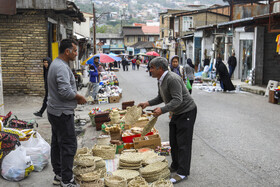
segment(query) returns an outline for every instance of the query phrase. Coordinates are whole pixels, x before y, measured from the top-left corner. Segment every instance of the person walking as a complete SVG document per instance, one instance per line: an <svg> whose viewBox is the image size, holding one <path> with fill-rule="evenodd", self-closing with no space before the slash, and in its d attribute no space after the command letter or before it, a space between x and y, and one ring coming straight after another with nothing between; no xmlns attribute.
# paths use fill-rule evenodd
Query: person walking
<svg viewBox="0 0 280 187"><path fill-rule="evenodd" d="M187 79L189 79L189 81L192 87L194 80L194 66L191 59L189 57L187 60L187 64L185 66L185 70ZM192 93L192 89L189 90L190 94Z"/></svg>
<svg viewBox="0 0 280 187"><path fill-rule="evenodd" d="M59 56L53 61L48 73L48 89L49 93L47 105L48 119L52 127L51 150L51 161L54 173L55 173L53 184L58 185L60 184L63 187L73 187L80 186L75 183L72 170L74 157L77 149L77 141L75 133L74 120L74 110L77 106L77 104L82 104L86 103L86 99L81 95L77 94L74 76L69 66L70 61L74 61L77 55L77 42L71 39L65 39L60 42L59 51Z"/></svg>
<svg viewBox="0 0 280 187"><path fill-rule="evenodd" d="M141 63L141 62L139 58L140 57L137 57L136 62L137 69L138 71Z"/></svg>
<svg viewBox="0 0 280 187"><path fill-rule="evenodd" d="M132 70L135 70L136 68L135 69L136 65L136 58L134 58L131 60L132 64Z"/></svg>
<svg viewBox="0 0 280 187"><path fill-rule="evenodd" d="M95 64L94 64L90 66L90 73L89 71L90 78L90 82L91 86L90 86L92 89L92 96L93 100L97 100L97 96L99 89L99 77L101 73L98 70Z"/></svg>
<svg viewBox="0 0 280 187"><path fill-rule="evenodd" d="M237 59L236 61L235 53L232 53L232 57L231 55L228 60L229 70L229 78L231 78L233 73L234 73L235 68L237 64Z"/></svg>
<svg viewBox="0 0 280 187"><path fill-rule="evenodd" d="M121 64L122 62L123 71L125 71L127 69L128 72L127 66L128 62L125 57L123 57L122 61Z"/></svg>
<svg viewBox="0 0 280 187"><path fill-rule="evenodd" d="M226 65L221 61L223 60L217 59L216 70L216 75L219 75L220 84L222 89L225 91L230 91L235 90L235 88L231 81Z"/></svg>
<svg viewBox="0 0 280 187"><path fill-rule="evenodd" d="M183 80L185 83L186 78L185 80L185 74L184 69L183 67L179 65L179 56L175 55L170 59L170 67L169 65L170 71L171 71L179 75Z"/></svg>
<svg viewBox="0 0 280 187"><path fill-rule="evenodd" d="M43 71L44 81L45 95L41 109L37 112L33 113L35 116L42 117L43 114L47 107L48 90L47 78L48 76L48 71L52 61L51 62L51 58L47 57L43 59Z"/></svg>
<svg viewBox="0 0 280 187"><path fill-rule="evenodd" d="M171 149L172 162L170 168L170 172L178 172L169 180L173 183L177 183L182 181L186 179L190 173L191 158L192 144L193 130L196 118L197 111L197 107L193 99L188 92L184 83L181 77L177 74L168 70L168 62L165 58L161 57L157 57L150 62L150 71L153 78L157 78L158 82L158 95L153 99L146 102L141 103L137 104L144 109L149 106L154 106L160 104L164 102L165 106L153 109L153 113L156 118L163 114L169 111L173 113L171 120L169 124L169 138Z"/></svg>

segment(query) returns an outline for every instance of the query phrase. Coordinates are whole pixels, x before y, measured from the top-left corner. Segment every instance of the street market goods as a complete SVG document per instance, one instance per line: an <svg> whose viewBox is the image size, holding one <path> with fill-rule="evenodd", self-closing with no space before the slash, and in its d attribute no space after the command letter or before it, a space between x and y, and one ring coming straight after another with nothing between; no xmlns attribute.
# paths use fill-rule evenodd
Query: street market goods
<svg viewBox="0 0 280 187"><path fill-rule="evenodd" d="M23 146L26 148L26 152L27 156L30 156L32 161L34 165L34 171L42 171L45 166L48 165L49 160L50 156L50 146L41 136L38 132L34 132L27 141L22 141L21 144Z"/></svg>
<svg viewBox="0 0 280 187"><path fill-rule="evenodd" d="M73 168L73 172L75 175L79 175L95 171L95 167L97 166L94 165L92 166L87 167L85 166L76 166Z"/></svg>
<svg viewBox="0 0 280 187"><path fill-rule="evenodd" d="M117 170L113 172L112 173L113 176L119 176L125 178L127 181L128 182L137 177L138 176L140 176L140 173L139 172L134 170L120 169L121 170Z"/></svg>
<svg viewBox="0 0 280 187"><path fill-rule="evenodd" d="M143 136L144 136L149 132L150 132L156 123L157 121L157 117L153 117L149 122L144 128L141 134Z"/></svg>
<svg viewBox="0 0 280 187"><path fill-rule="evenodd" d="M12 181L19 181L23 179L29 175L34 169L34 167L30 157L26 155L26 150L23 146L19 146L14 150L9 153L3 160L2 165L1 175L6 179Z"/></svg>
<svg viewBox="0 0 280 187"><path fill-rule="evenodd" d="M78 175L77 177L76 175L76 179L80 181L88 182L93 181L99 179L100 179L101 174L100 171L92 171L87 173L86 173Z"/></svg>
<svg viewBox="0 0 280 187"><path fill-rule="evenodd" d="M81 156L82 155L78 156L78 157L74 159L74 165L85 166L95 166L95 160L93 156L91 155L87 155Z"/></svg>
<svg viewBox="0 0 280 187"><path fill-rule="evenodd" d="M170 172L168 168L168 163L166 162L155 162L155 163L148 165L143 168L139 168L141 169L139 170L142 177L148 182L153 182L159 179L160 178L166 178L170 176Z"/></svg>
<svg viewBox="0 0 280 187"><path fill-rule="evenodd" d="M125 178L119 176L107 175L106 177L105 175L104 181L105 185L109 187L127 187L127 182Z"/></svg>
<svg viewBox="0 0 280 187"><path fill-rule="evenodd" d="M141 107L133 106L127 110L127 113L126 113L124 118L125 124L132 125L137 122L137 120L141 117L142 113L142 109Z"/></svg>
<svg viewBox="0 0 280 187"><path fill-rule="evenodd" d="M148 183L145 181L145 179L139 176L137 176L137 177L133 179L128 183L128 187L149 187Z"/></svg>
<svg viewBox="0 0 280 187"><path fill-rule="evenodd" d="M116 150L116 146L114 145L94 145L94 147L92 149L93 156L98 156L104 159L114 159Z"/></svg>
<svg viewBox="0 0 280 187"><path fill-rule="evenodd" d="M173 183L169 180L165 180L161 178L162 179L160 179L156 181L151 184L151 187L173 187Z"/></svg>

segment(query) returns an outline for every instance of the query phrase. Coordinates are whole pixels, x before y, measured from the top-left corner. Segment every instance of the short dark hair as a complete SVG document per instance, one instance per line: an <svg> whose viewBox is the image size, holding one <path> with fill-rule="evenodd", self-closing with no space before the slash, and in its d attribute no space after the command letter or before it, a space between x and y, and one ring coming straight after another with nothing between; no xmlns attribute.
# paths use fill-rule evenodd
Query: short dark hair
<svg viewBox="0 0 280 187"><path fill-rule="evenodd" d="M73 44L78 45L77 41L73 39L63 39L60 43L59 50L59 54L60 54L64 53L67 48L72 49L73 47L72 43Z"/></svg>
<svg viewBox="0 0 280 187"><path fill-rule="evenodd" d="M156 69L159 69L161 67L164 71L168 70L168 62L166 58L162 57L155 57L157 58L153 58L150 62L149 66L151 67L152 65L156 67Z"/></svg>

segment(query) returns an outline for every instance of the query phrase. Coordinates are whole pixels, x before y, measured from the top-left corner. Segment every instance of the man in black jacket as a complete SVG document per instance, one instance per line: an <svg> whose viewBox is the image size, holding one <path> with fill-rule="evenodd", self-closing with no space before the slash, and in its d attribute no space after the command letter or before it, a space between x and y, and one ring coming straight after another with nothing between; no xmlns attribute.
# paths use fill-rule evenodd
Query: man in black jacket
<svg viewBox="0 0 280 187"><path fill-rule="evenodd" d="M234 72L235 68L237 64L237 59L236 61L235 53L232 53L232 57L231 55L228 60L229 70L229 78L231 78L231 77Z"/></svg>

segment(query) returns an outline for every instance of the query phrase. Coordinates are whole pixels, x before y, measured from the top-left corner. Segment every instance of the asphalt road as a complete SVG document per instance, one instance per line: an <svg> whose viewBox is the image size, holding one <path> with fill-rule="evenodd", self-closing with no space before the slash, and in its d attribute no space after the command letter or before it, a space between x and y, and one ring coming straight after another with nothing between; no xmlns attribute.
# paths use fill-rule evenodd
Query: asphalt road
<svg viewBox="0 0 280 187"><path fill-rule="evenodd" d="M219 92L209 93L198 89L194 87L192 95L198 107L198 113L194 131L191 173L187 180L175 186L191 186L197 187L206 186L221 187L228 186L237 187L258 186L263 187L280 186L280 148L279 144L280 136L280 124L279 115L280 109L279 105L275 105L268 103L268 99L262 96L245 93L223 93ZM132 71L131 66L128 72L121 71L116 73L123 91L123 97L120 103L106 104L98 105L103 109L114 107L121 107L121 102L125 101L134 100L136 104L155 97L157 93L157 80L152 78L147 74L142 66L139 71ZM5 97L5 112L11 110L21 118L26 119L34 118L31 114L40 108L42 98L25 96L26 97ZM51 164L41 172L32 172L30 176L21 182L9 182L0 178L0 186L37 186L46 187L51 186L53 174ZM163 141L168 141L168 127L169 119L167 113L159 117L156 127L158 130ZM39 122L39 131L45 139L49 140L50 136L50 127L46 118L46 113L43 117L35 119ZM79 146L85 145L91 147L94 143L94 138L98 133L91 128L87 128L86 136L79 139ZM86 117L89 110L96 106L80 106L81 111L76 111L82 117ZM82 94L86 91L82 89Z"/></svg>

